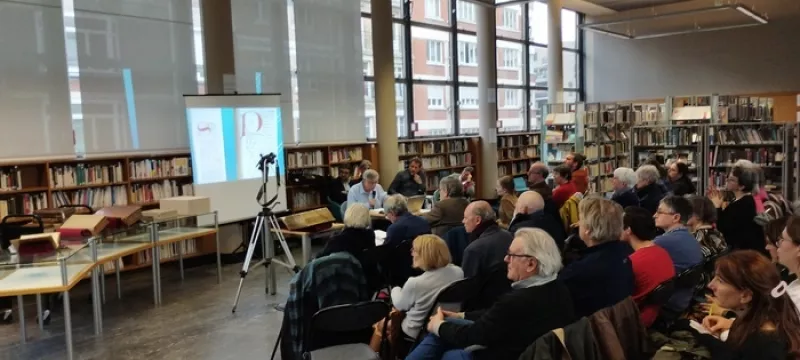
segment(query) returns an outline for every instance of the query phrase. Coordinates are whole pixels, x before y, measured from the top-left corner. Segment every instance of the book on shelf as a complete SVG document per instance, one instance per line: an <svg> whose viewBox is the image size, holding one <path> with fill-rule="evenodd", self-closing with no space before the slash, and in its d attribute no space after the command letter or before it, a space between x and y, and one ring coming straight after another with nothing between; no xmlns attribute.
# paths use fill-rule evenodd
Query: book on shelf
<svg viewBox="0 0 800 360"><path fill-rule="evenodd" d="M4 191L21 190L22 188L22 171L16 166L13 167L0 169L0 192Z"/></svg>
<svg viewBox="0 0 800 360"><path fill-rule="evenodd" d="M324 155L323 150L316 150L306 151L302 150L296 151L292 151L290 150L287 154L287 165L288 169L300 167L321 166L325 166Z"/></svg>
<svg viewBox="0 0 800 360"><path fill-rule="evenodd" d="M146 203L156 201L165 198L180 196L189 196L194 195L193 183L180 185L174 180L165 180L160 183L138 184L133 184L131 189L132 203Z"/></svg>
<svg viewBox="0 0 800 360"><path fill-rule="evenodd" d="M532 146L525 148L506 148L498 149L497 152L498 160L525 160L539 157L539 148Z"/></svg>
<svg viewBox="0 0 800 360"><path fill-rule="evenodd" d="M533 134L509 135L502 135L498 137L498 147L503 148L514 147L539 146L539 136L538 132Z"/></svg>
<svg viewBox="0 0 800 360"><path fill-rule="evenodd" d="M700 129L696 127L654 127L652 128L634 128L633 133L633 141L636 146L694 146L701 140Z"/></svg>
<svg viewBox="0 0 800 360"><path fill-rule="evenodd" d="M122 161L117 163L109 165L94 164L84 164L52 166L48 169L50 179L53 188L59 188L85 185L89 184L94 185L110 184L115 183L124 182Z"/></svg>
<svg viewBox="0 0 800 360"><path fill-rule="evenodd" d="M363 151L362 147L358 146L359 147L353 147L334 149L330 149L330 160L329 158L331 164L342 162L352 162L361 161L363 158Z"/></svg>
<svg viewBox="0 0 800 360"><path fill-rule="evenodd" d="M313 190L302 189L293 192L291 198L291 208L306 208L315 206L320 205L320 199L321 195L317 190Z"/></svg>
<svg viewBox="0 0 800 360"><path fill-rule="evenodd" d="M106 273L114 272L115 270L115 263L116 263L120 271L124 268L124 262L122 258L118 258L118 259L111 261L106 262L102 264L103 272Z"/></svg>
<svg viewBox="0 0 800 360"><path fill-rule="evenodd" d="M6 199L0 200L0 220L6 216L11 215L23 215L32 214L37 210L47 208L47 199L45 193L38 193L36 194L18 194Z"/></svg>
<svg viewBox="0 0 800 360"><path fill-rule="evenodd" d="M718 97L719 106L719 121L725 123L758 121L768 123L773 121L774 111L774 99L766 97L721 96Z"/></svg>
<svg viewBox="0 0 800 360"><path fill-rule="evenodd" d="M79 204L86 205L94 209L98 209L103 207L117 205L128 205L128 200L127 187L122 184L117 186L113 186L98 188L92 188L69 191L59 191L53 192L53 197L54 207L58 207L66 205L77 205Z"/></svg>
<svg viewBox="0 0 800 360"><path fill-rule="evenodd" d="M189 239L185 241L161 245L159 248L160 252L159 256L162 261L166 259L177 258L180 253L179 247L182 243L185 244L183 251L183 256L192 255L198 253L197 243L197 239ZM134 264L146 264L151 263L152 259L150 250L146 250L134 254Z"/></svg>
<svg viewBox="0 0 800 360"><path fill-rule="evenodd" d="M457 153L455 154L432 156L424 156L420 158L423 169L434 169L451 167L466 166L473 164L472 153ZM400 160L398 163L398 169L405 169L408 160Z"/></svg>
<svg viewBox="0 0 800 360"><path fill-rule="evenodd" d="M772 148L742 148L730 149L732 148L723 149L717 146L711 155L709 163L713 166L722 167L731 167L739 160L748 160L757 165L764 167L777 167L782 165L786 155L778 149Z"/></svg>
<svg viewBox="0 0 800 360"><path fill-rule="evenodd" d="M448 152L464 152L468 151L468 143L466 139L459 139L457 140L448 140Z"/></svg>
<svg viewBox="0 0 800 360"><path fill-rule="evenodd" d="M191 170L189 157L178 157L169 159L153 159L131 160L129 164L129 168L131 179L142 179L168 177L183 176L191 175Z"/></svg>
<svg viewBox="0 0 800 360"><path fill-rule="evenodd" d="M712 134L712 139L711 141L713 145L758 145L767 144L782 145L785 135L782 127L770 126L762 126L757 129L752 127L736 127L729 126L717 128L716 134Z"/></svg>
<svg viewBox="0 0 800 360"><path fill-rule="evenodd" d="M443 141L433 141L429 142L416 142L402 143L398 144L398 152L400 156L426 155L433 154L440 154L448 152L447 143Z"/></svg>
<svg viewBox="0 0 800 360"><path fill-rule="evenodd" d="M498 177L507 176L505 175L514 176L526 174L532 162L531 160L521 160L509 163L503 164L498 164Z"/></svg>

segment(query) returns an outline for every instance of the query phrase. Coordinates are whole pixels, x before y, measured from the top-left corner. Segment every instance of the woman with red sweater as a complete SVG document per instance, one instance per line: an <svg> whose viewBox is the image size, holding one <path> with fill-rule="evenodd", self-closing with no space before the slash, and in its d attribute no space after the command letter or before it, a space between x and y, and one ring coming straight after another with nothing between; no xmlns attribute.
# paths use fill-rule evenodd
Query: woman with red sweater
<svg viewBox="0 0 800 360"><path fill-rule="evenodd" d="M552 199L556 206L559 210L563 204L567 202L572 195L578 192L575 185L571 180L572 176L572 171L567 165L561 165L554 168L553 173L555 182L557 186L553 191Z"/></svg>
<svg viewBox="0 0 800 360"><path fill-rule="evenodd" d="M631 260L635 284L633 298L639 307L640 313L640 320L645 327L650 327L659 315L660 306L656 304L648 304L647 297L657 286L675 276L674 266L669 253L652 241L656 233L656 228L654 219L646 209L634 206L630 206L624 209L622 240L630 244L635 252L628 257Z"/></svg>

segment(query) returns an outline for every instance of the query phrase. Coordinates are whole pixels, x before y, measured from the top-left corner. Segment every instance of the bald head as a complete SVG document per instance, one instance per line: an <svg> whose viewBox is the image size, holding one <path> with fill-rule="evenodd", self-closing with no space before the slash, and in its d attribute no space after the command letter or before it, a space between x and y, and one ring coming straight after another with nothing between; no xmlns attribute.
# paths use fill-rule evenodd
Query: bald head
<svg viewBox="0 0 800 360"><path fill-rule="evenodd" d="M467 232L470 233L482 223L492 222L496 222L496 215L490 204L485 201L476 201L469 204L465 209L463 223Z"/></svg>
<svg viewBox="0 0 800 360"><path fill-rule="evenodd" d="M545 180L549 175L549 169L545 163L541 162L536 162L531 165L528 171L527 176L528 174L528 183L535 184Z"/></svg>
<svg viewBox="0 0 800 360"><path fill-rule="evenodd" d="M537 211L544 209L544 201L542 197L538 192L532 191L526 191L522 193L518 199L516 206L516 212L520 214L530 214Z"/></svg>

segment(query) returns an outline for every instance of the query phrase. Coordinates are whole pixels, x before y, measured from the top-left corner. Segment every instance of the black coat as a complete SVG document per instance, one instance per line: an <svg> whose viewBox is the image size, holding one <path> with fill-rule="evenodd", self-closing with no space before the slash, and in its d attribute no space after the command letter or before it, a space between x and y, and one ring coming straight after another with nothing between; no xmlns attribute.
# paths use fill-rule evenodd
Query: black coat
<svg viewBox="0 0 800 360"><path fill-rule="evenodd" d="M656 182L635 190L637 196L641 207L646 209L651 215L655 215L660 202L666 194L664 187L660 183Z"/></svg>
<svg viewBox="0 0 800 360"><path fill-rule="evenodd" d="M470 243L463 252L462 268L465 278L487 274L500 265L504 263L504 258L513 239L512 234L496 225L491 225L482 232L479 237Z"/></svg>
<svg viewBox="0 0 800 360"><path fill-rule="evenodd" d="M486 310L465 313L465 319L475 321L471 324L458 324L451 322L443 322L439 328L439 337L448 344L461 348L478 344L488 347L472 354L474 359L490 359L494 360L517 359L522 352L539 337L553 329L564 327L576 320L569 292L564 283L559 280L555 280L543 285L514 290L503 296L491 307Z"/></svg>
<svg viewBox="0 0 800 360"><path fill-rule="evenodd" d="M684 175L679 178L678 180L671 182L671 190L672 194L679 196L683 196L693 194L697 191L692 181L688 177Z"/></svg>
<svg viewBox="0 0 800 360"><path fill-rule="evenodd" d="M623 209L632 206L640 206L639 199L634 189L630 189L620 192L615 192L612 196L611 200L617 202Z"/></svg>
<svg viewBox="0 0 800 360"><path fill-rule="evenodd" d="M563 249L564 243L566 236L565 230L560 220L544 210L540 210L530 214L517 214L509 225L509 231L513 234L519 229L528 227L533 228L540 228L549 234L555 241L559 249Z"/></svg>
<svg viewBox="0 0 800 360"><path fill-rule="evenodd" d="M601 309L611 306L632 295L634 288L634 279L631 262L628 257L633 251L629 245L620 241L613 241L589 247L581 251L581 258L571 263L559 273L559 277L568 287L575 305L576 316L588 316Z"/></svg>

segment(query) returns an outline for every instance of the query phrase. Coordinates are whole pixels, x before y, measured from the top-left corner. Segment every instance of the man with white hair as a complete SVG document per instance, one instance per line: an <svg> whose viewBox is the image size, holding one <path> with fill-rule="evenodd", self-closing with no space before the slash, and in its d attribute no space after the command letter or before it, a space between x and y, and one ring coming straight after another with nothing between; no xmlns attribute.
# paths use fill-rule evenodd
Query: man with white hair
<svg viewBox="0 0 800 360"><path fill-rule="evenodd" d="M395 194L387 197L384 202L384 208L386 219L393 223L386 229L386 237L384 245L391 244L395 245L407 240L413 240L419 235L431 233L431 229L428 223L424 218L411 214L408 209L407 199L402 194Z"/></svg>
<svg viewBox="0 0 800 360"><path fill-rule="evenodd" d="M633 169L625 167L620 167L613 171L612 186L614 191L611 200L616 202L621 205L623 209L630 206L639 206L639 199L633 189L638 181L635 171Z"/></svg>
<svg viewBox="0 0 800 360"><path fill-rule="evenodd" d="M382 208L384 200L387 194L378 182L379 180L379 173L371 168L363 173L361 182L350 187L347 198L348 205L358 203L364 204L371 209L375 209Z"/></svg>
<svg viewBox="0 0 800 360"><path fill-rule="evenodd" d="M666 195L659 183L661 177L657 168L652 165L642 165L636 171L637 181L635 187L636 194L639 200L640 206L644 208L654 216L661 200Z"/></svg>
<svg viewBox="0 0 800 360"><path fill-rule="evenodd" d="M431 317L427 327L429 334L405 359L439 359L447 352L446 358L499 359L515 359L538 338L552 330L566 326L576 320L568 287L557 277L562 265L560 252L552 238L542 229L524 228L516 233L504 259L507 270L507 277L512 283L513 290L499 299L489 309L463 313L454 313L438 309L435 315ZM472 345L482 345L486 349L470 353L463 349Z"/></svg>
<svg viewBox="0 0 800 360"><path fill-rule="evenodd" d="M563 248L564 242L566 235L565 230L559 219L554 218L552 214L544 210L545 206L544 200L538 192L534 191L526 191L520 195L517 201L513 219L509 225L509 231L513 233L522 228L539 228L547 232L555 241L559 248Z"/></svg>

